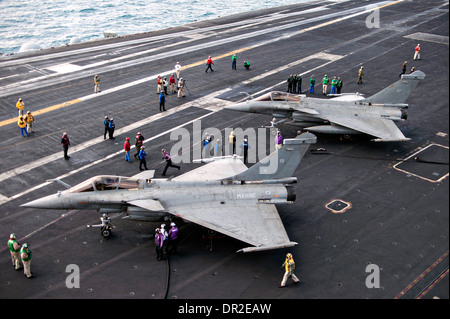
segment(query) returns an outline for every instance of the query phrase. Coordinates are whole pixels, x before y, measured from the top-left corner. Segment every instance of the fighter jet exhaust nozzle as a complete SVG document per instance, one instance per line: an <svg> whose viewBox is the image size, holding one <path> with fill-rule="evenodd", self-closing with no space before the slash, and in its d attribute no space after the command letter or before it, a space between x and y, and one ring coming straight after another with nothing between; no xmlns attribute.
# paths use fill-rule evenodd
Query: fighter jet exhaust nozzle
<svg viewBox="0 0 450 319"><path fill-rule="evenodd" d="M401 109L401 120L407 120L408 116L407 111L406 109Z"/></svg>
<svg viewBox="0 0 450 319"><path fill-rule="evenodd" d="M293 186L288 185L287 187L286 185L287 195L287 201L290 202L294 202L296 200L296 196L295 189Z"/></svg>

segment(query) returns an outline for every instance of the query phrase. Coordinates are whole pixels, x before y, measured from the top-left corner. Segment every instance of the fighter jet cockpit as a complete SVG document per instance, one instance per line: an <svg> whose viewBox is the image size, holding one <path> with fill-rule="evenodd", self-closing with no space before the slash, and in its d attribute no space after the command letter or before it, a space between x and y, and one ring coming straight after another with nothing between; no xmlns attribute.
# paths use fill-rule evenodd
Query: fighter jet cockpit
<svg viewBox="0 0 450 319"><path fill-rule="evenodd" d="M121 189L126 189L130 190L135 189L140 189L143 187L140 179L118 176L95 176L69 189L69 193L76 193L96 191L114 190Z"/></svg>
<svg viewBox="0 0 450 319"><path fill-rule="evenodd" d="M302 96L303 95L289 93L278 91L272 91L254 99L254 101L290 101L297 102L301 100Z"/></svg>

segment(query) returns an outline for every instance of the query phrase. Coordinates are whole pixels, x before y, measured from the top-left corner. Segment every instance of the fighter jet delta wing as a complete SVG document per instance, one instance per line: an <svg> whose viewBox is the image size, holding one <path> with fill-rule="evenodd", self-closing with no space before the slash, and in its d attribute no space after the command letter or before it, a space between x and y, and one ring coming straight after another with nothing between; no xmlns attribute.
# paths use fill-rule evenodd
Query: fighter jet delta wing
<svg viewBox="0 0 450 319"><path fill-rule="evenodd" d="M315 132L319 130L323 133L328 129L332 130L337 125L347 128L350 130L356 131L377 137L371 141L380 142L407 141L411 140L410 138L406 138L404 135L392 120L388 119L378 118L373 117L369 118L345 117L336 114L328 116L328 119L333 125L308 127L304 130Z"/></svg>
<svg viewBox="0 0 450 319"><path fill-rule="evenodd" d="M239 240L254 246L240 249L238 252L251 252L297 246L297 242L290 241L277 210L274 204L259 203L254 199L250 200L233 201L229 204L211 203L201 203L188 207L171 207L169 210L172 214L228 236Z"/></svg>

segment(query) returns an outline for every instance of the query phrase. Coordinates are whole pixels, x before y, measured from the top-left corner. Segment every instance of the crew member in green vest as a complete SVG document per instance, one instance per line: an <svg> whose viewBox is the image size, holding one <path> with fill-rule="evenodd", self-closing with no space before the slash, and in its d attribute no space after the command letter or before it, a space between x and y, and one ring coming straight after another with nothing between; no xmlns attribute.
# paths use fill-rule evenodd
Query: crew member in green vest
<svg viewBox="0 0 450 319"><path fill-rule="evenodd" d="M250 66L250 62L248 61L244 61L244 68L245 66L246 70L249 70Z"/></svg>
<svg viewBox="0 0 450 319"><path fill-rule="evenodd" d="M334 76L331 82L331 89L330 94L336 94L337 80L336 76Z"/></svg>
<svg viewBox="0 0 450 319"><path fill-rule="evenodd" d="M314 75L313 74L310 78L310 89L309 93L315 94L313 93L315 93L314 90L316 80L315 79Z"/></svg>
<svg viewBox="0 0 450 319"><path fill-rule="evenodd" d="M11 235L10 233L10 238L7 244L8 244L9 250L10 250L12 263L15 270L19 270L21 269L20 256L20 245L16 240L16 236L13 232Z"/></svg>
<svg viewBox="0 0 450 319"><path fill-rule="evenodd" d="M235 54L233 54L231 60L232 58L232 70L236 70L237 55Z"/></svg>
<svg viewBox="0 0 450 319"><path fill-rule="evenodd" d="M20 254L22 261L24 269L24 273L25 277L30 279L35 277L35 276L31 271L30 269L32 256L31 250L28 248L28 244L26 243L25 242L20 250Z"/></svg>

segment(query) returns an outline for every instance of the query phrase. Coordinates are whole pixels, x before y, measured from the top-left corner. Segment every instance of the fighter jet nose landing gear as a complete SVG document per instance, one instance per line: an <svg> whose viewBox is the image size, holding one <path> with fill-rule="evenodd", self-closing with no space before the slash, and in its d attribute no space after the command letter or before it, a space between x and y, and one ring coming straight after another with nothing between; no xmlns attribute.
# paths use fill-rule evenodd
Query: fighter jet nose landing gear
<svg viewBox="0 0 450 319"><path fill-rule="evenodd" d="M101 218L100 216L101 224L95 225L87 225L88 228L93 227L100 227L101 229L101 235L106 239L110 237L112 233L112 228L115 228L112 224L110 219L107 214L103 214Z"/></svg>

